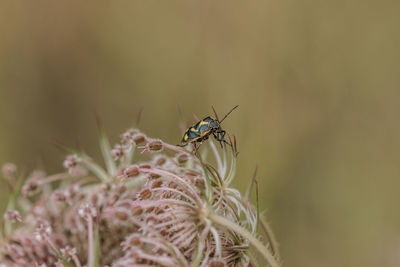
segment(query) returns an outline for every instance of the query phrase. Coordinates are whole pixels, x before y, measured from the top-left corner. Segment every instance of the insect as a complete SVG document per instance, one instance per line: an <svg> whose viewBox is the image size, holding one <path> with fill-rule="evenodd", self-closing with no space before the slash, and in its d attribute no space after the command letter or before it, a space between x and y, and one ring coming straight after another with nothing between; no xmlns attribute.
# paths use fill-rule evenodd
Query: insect
<svg viewBox="0 0 400 267"><path fill-rule="evenodd" d="M235 109L240 105L237 105L231 109L220 121L209 116L203 119L198 122L193 126L189 127L185 132L180 144L178 146L182 147L192 143L195 145L197 143L201 143L209 138L210 135L212 134L217 141L220 142L222 148L222 143L230 144L223 138L227 132L221 129L221 124L226 117Z"/></svg>

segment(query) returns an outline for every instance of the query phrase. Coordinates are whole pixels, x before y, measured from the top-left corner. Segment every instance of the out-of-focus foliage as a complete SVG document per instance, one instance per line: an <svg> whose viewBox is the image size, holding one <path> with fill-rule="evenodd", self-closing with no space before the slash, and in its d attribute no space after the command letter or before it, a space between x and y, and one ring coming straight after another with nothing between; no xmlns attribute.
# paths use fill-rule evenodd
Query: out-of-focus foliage
<svg viewBox="0 0 400 267"><path fill-rule="evenodd" d="M200 117L210 114L212 104L221 115L237 104L241 106L222 124L228 133L237 135L239 154L238 185L244 189L251 177L255 164L259 164L260 199L262 209L266 209L281 246L282 257L286 266L398 266L400 262L400 214L398 210L400 133L399 117L400 113L400 67L399 2L393 1L234 1L145 1L107 2L1 1L0 10L0 163L10 161L35 167L42 164L50 171L61 169L58 163L63 156L48 142L55 139L72 146L79 139L89 153L96 150L94 112L100 113L110 137L115 137L130 123L134 123L137 111L144 106L140 128L171 143L178 143L181 138L177 105L181 104L186 124L193 123L192 113Z"/></svg>

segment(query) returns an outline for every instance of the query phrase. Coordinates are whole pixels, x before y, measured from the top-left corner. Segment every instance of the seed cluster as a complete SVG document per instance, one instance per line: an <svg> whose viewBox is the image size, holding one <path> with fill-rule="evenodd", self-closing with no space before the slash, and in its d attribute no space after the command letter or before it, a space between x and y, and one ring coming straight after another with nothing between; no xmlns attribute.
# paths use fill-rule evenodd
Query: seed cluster
<svg viewBox="0 0 400 267"><path fill-rule="evenodd" d="M6 164L3 169L3 175L13 191L7 210L3 218L2 235L0 246L0 261L7 266L99 266L113 266L117 267L132 266L238 266L257 266L257 261L251 246L252 237L261 243L256 232L259 219L255 208L230 184L235 174L237 152L234 145L231 154L226 146L221 152L212 142L210 147L217 163L215 168L196 154L158 139L152 139L135 129L130 129L121 135L121 142L111 149L104 137L100 140L107 168L103 167L84 154L77 152L67 156L64 162L65 172L49 176L42 172L33 172L23 185L20 181L26 177L11 164ZM148 157L147 161L133 163L134 154L140 148ZM227 225L213 219L216 215L230 221Z"/></svg>

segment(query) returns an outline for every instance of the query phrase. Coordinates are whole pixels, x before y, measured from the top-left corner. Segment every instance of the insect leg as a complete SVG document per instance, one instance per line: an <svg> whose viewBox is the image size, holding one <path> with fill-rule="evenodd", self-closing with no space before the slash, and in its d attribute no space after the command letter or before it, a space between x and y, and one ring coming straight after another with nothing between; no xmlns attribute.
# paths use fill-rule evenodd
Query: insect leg
<svg viewBox="0 0 400 267"><path fill-rule="evenodd" d="M228 145L230 145L224 138L224 137L226 133L226 131L222 130L218 130L217 132L216 130L216 135L213 133L216 140L220 142L221 147L222 147L222 143L224 143Z"/></svg>
<svg viewBox="0 0 400 267"><path fill-rule="evenodd" d="M222 140L224 140L224 135L225 137L226 131L224 130L220 130L219 132Z"/></svg>
<svg viewBox="0 0 400 267"><path fill-rule="evenodd" d="M196 142L192 142L190 143L193 149L193 153L196 153L199 147L196 145Z"/></svg>
<svg viewBox="0 0 400 267"><path fill-rule="evenodd" d="M218 131L216 135L213 131L213 135L216 140L220 143L222 149L222 141L219 137L219 135Z"/></svg>
<svg viewBox="0 0 400 267"><path fill-rule="evenodd" d="M231 144L226 141L224 137L226 133L227 132L223 130L219 130L218 132L220 136L219 141L222 142L223 142L228 145L231 146Z"/></svg>

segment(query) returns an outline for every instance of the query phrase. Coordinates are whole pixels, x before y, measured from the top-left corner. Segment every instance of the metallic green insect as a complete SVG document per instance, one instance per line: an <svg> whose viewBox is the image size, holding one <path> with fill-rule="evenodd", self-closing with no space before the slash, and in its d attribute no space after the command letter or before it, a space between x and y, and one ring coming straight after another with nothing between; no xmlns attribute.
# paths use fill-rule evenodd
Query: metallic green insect
<svg viewBox="0 0 400 267"><path fill-rule="evenodd" d="M221 123L234 109L238 107L237 105L231 109L223 118L223 119L219 121L209 116L196 123L195 125L190 127L186 130L179 146L185 146L191 143L195 144L197 143L201 143L209 138L210 135L212 134L217 141L219 141L222 147L222 143L229 144L224 138L226 132L221 128Z"/></svg>

